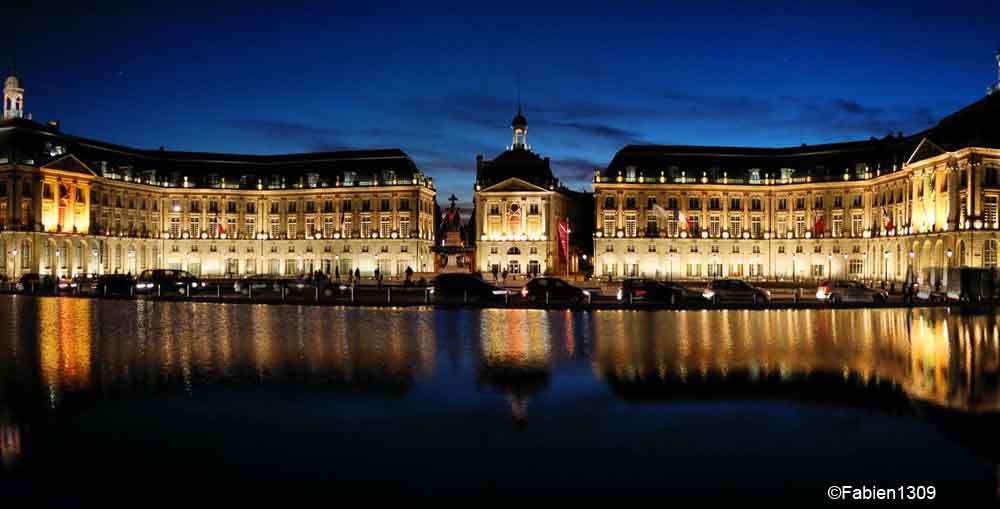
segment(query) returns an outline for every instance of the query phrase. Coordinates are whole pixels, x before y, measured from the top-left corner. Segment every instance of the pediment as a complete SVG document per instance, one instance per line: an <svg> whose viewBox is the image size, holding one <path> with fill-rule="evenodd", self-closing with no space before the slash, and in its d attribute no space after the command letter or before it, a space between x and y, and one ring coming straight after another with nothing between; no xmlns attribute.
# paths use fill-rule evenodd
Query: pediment
<svg viewBox="0 0 1000 509"><path fill-rule="evenodd" d="M935 157L947 153L944 149L934 143L927 138L923 138L906 163L908 165L918 161Z"/></svg>
<svg viewBox="0 0 1000 509"><path fill-rule="evenodd" d="M66 172L83 174L91 176L96 176L96 173L91 170L87 165L71 154L68 154L62 157L42 166L42 170L46 169Z"/></svg>
<svg viewBox="0 0 1000 509"><path fill-rule="evenodd" d="M511 177L481 190L480 192L548 192L549 190L543 187L531 183L516 177Z"/></svg>

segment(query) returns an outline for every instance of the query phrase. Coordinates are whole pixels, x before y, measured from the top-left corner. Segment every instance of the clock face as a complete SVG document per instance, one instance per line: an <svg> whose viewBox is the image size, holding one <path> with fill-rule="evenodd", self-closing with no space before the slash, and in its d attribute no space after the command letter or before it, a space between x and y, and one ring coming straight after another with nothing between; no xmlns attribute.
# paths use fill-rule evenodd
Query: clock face
<svg viewBox="0 0 1000 509"><path fill-rule="evenodd" d="M519 210L519 205L516 203L514 203L510 205L510 212L513 213L517 213Z"/></svg>

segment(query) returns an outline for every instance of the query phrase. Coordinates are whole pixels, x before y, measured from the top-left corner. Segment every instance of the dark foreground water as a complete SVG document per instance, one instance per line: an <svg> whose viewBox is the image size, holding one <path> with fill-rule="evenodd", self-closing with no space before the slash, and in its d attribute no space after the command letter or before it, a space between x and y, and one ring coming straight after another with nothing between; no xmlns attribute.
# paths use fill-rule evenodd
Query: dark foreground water
<svg viewBox="0 0 1000 509"><path fill-rule="evenodd" d="M221 500L227 506L365 503L431 497L472 505L502 501L525 505L543 500L631 502L649 498L657 507L724 500L743 507L792 502L804 507L827 504L828 486L935 486L935 503L992 505L997 499L1000 333L994 314L964 315L944 309L761 311L597 311L376 309L2 297L0 306L0 502L23 501L36 506L203 505Z"/></svg>

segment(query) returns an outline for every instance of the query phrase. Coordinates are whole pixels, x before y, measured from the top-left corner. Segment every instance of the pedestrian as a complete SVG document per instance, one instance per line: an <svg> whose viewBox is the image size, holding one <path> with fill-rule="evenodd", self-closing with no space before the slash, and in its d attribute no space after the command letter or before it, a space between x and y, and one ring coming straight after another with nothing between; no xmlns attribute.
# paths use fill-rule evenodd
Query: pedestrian
<svg viewBox="0 0 1000 509"><path fill-rule="evenodd" d="M498 282L498 274L499 270L498 265L493 265L491 271L494 278L494 283Z"/></svg>
<svg viewBox="0 0 1000 509"><path fill-rule="evenodd" d="M354 286L357 287L360 285L360 280L361 278L360 273L360 269L356 268L354 272Z"/></svg>
<svg viewBox="0 0 1000 509"><path fill-rule="evenodd" d="M502 276L503 284L506 285L506 280L508 276L508 272L505 268L502 272Z"/></svg>
<svg viewBox="0 0 1000 509"><path fill-rule="evenodd" d="M405 279L404 290L408 289L412 284L411 278L414 272L410 266L407 266L405 270Z"/></svg>
<svg viewBox="0 0 1000 509"><path fill-rule="evenodd" d="M339 283L340 281L340 273L339 266L335 267L335 277L337 282Z"/></svg>

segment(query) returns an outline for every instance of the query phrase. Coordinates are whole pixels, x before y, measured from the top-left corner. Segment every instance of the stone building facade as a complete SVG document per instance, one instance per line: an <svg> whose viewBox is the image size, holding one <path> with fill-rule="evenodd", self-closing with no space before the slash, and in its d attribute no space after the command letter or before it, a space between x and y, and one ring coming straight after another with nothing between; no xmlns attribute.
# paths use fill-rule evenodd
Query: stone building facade
<svg viewBox="0 0 1000 509"><path fill-rule="evenodd" d="M23 114L23 87L15 75L5 81L4 119L0 124L0 250L5 256L0 271L9 277L32 272L66 277L81 273L138 273L147 268L179 268L204 276L234 276L248 274L300 275L319 270L329 274L355 272L370 276L378 267L385 276L399 275L409 266L417 273L434 271L433 254L436 193L431 179L423 174L404 152L393 149L267 156L140 150L64 134L56 123L38 124Z"/></svg>

